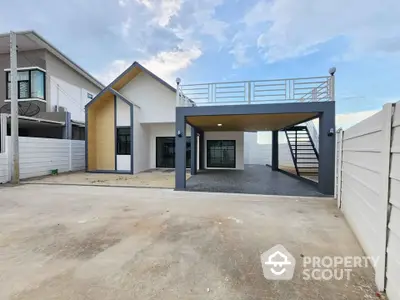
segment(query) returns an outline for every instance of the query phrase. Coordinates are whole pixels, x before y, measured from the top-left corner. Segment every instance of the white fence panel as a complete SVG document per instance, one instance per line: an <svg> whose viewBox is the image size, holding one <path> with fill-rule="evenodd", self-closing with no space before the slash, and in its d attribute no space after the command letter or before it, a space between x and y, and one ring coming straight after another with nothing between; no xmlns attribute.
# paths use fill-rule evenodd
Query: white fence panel
<svg viewBox="0 0 400 300"><path fill-rule="evenodd" d="M2 153L0 153L0 183L5 183L9 181L9 171L8 167L9 167L8 157L8 153L6 152Z"/></svg>
<svg viewBox="0 0 400 300"><path fill-rule="evenodd" d="M71 140L71 171L75 171L84 170L85 168L85 141Z"/></svg>
<svg viewBox="0 0 400 300"><path fill-rule="evenodd" d="M19 137L20 163L20 179L24 179L51 174L51 170L58 169L59 173L71 171L85 170L85 141L58 139L53 139L26 137ZM10 180L10 169L11 162L10 147L6 147L7 151L4 153L0 153L0 183L4 183ZM6 137L6 143L10 146L10 137Z"/></svg>
<svg viewBox="0 0 400 300"><path fill-rule="evenodd" d="M58 172L65 172L69 171L69 140L57 139L34 138L28 137L19 137L20 159L20 178L22 179L50 174L52 169L58 169Z"/></svg>
<svg viewBox="0 0 400 300"><path fill-rule="evenodd" d="M386 274L387 282L386 291L389 299L392 300L400 299L400 218L400 103L398 103L395 108L395 112L393 118L391 156L390 186L389 201L390 205L389 214L388 236L387 259L387 270Z"/></svg>
<svg viewBox="0 0 400 300"><path fill-rule="evenodd" d="M369 256L379 257L379 262L375 269L376 273L376 282L380 290L384 290L386 242L386 229L388 200L388 178L390 154L390 138L392 105L385 105L383 110L367 119L346 130L343 135L342 152L341 204L342 210L365 252Z"/></svg>

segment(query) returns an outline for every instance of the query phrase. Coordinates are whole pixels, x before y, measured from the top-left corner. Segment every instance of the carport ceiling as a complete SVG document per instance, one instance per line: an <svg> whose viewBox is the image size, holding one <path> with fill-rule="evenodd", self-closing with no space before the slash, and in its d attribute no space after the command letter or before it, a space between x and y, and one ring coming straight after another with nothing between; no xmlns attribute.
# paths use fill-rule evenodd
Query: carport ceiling
<svg viewBox="0 0 400 300"><path fill-rule="evenodd" d="M318 116L317 113L293 113L289 114L262 114L240 115L231 115L209 116L193 116L187 117L187 122L192 125L204 131L265 131L278 130L292 125L297 124ZM222 124L222 126L218 126L218 124Z"/></svg>

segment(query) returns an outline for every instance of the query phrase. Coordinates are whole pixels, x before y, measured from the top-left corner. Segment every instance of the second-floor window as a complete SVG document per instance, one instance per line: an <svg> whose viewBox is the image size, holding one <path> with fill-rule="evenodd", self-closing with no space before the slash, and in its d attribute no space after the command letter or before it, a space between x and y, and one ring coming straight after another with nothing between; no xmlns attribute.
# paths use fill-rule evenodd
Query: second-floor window
<svg viewBox="0 0 400 300"><path fill-rule="evenodd" d="M43 71L36 69L31 69L27 70L22 70L18 71L17 82L17 99L27 99L34 98L45 99L45 74ZM6 94L6 99L11 99L11 78L10 71L6 71L6 81L7 85Z"/></svg>

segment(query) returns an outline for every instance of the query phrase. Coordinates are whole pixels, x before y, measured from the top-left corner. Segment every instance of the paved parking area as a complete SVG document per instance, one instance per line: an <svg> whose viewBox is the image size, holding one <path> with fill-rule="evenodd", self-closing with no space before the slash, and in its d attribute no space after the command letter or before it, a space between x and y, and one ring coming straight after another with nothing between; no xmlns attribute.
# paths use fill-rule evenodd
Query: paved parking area
<svg viewBox="0 0 400 300"><path fill-rule="evenodd" d="M0 188L0 299L21 300L39 300L48 299L67 300L196 299L268 299L272 300L315 299L333 300L342 299L374 299L373 271L370 267L352 269L350 280L316 281L303 279L302 256L354 256L363 254L356 240L336 206L335 201L327 198L272 197L256 195L199 193L193 192L176 192L165 189L146 189L81 186L31 185ZM295 275L291 281L270 281L263 277L260 254L276 244L283 244L297 260Z"/></svg>
<svg viewBox="0 0 400 300"><path fill-rule="evenodd" d="M324 196L318 192L317 187L277 171L272 171L271 167L260 165L245 165L245 170L207 170L199 171L198 174L191 177L187 181L187 190L196 191L222 192L231 193L263 194L268 195L308 196Z"/></svg>

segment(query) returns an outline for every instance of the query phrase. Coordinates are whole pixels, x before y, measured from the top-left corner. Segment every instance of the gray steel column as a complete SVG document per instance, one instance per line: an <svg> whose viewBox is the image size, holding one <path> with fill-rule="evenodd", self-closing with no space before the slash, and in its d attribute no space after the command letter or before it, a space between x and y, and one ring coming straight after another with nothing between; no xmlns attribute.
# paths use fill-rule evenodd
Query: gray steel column
<svg viewBox="0 0 400 300"><path fill-rule="evenodd" d="M273 172L274 171L278 171L279 169L279 131L272 131L272 159L271 164Z"/></svg>
<svg viewBox="0 0 400 300"><path fill-rule="evenodd" d="M176 121L175 144L175 190L184 190L186 187L186 119L184 114L180 113L180 108L176 108Z"/></svg>
<svg viewBox="0 0 400 300"><path fill-rule="evenodd" d="M318 185L319 191L324 194L330 195L334 195L335 169L335 107L333 106L331 110L325 110L325 112L320 115L319 120L319 162Z"/></svg>
<svg viewBox="0 0 400 300"><path fill-rule="evenodd" d="M197 132L196 128L192 126L191 129L191 175L196 175L197 173Z"/></svg>
<svg viewBox="0 0 400 300"><path fill-rule="evenodd" d="M205 168L205 157L204 153L205 145L204 135L204 131L200 131L199 134L199 168L200 170L204 170Z"/></svg>

